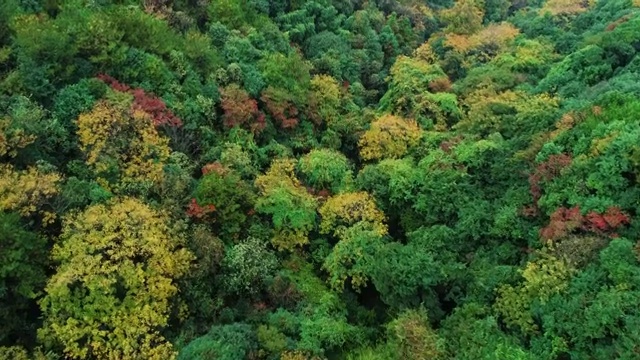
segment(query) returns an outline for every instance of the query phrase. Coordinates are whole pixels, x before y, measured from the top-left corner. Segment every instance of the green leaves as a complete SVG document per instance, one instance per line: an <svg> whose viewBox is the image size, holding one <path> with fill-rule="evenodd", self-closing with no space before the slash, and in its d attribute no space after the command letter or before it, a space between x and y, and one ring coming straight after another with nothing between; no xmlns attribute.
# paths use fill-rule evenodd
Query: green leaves
<svg viewBox="0 0 640 360"><path fill-rule="evenodd" d="M34 304L34 300L39 297L46 281L46 266L48 262L47 255L47 242L45 238L25 228L18 214L3 212L0 216L0 264L0 315L5 320L0 328L0 342L7 343L17 343L31 340L33 320L29 310Z"/></svg>

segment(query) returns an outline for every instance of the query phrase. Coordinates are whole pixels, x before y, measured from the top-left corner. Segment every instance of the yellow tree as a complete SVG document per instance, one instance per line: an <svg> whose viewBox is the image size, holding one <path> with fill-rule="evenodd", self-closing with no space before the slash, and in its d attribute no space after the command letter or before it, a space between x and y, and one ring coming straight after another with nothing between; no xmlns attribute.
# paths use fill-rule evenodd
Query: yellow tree
<svg viewBox="0 0 640 360"><path fill-rule="evenodd" d="M340 111L342 92L337 80L330 76L326 75L317 75L310 81L311 91L309 97L309 114L316 123L326 122L328 127L335 126L336 122L340 121Z"/></svg>
<svg viewBox="0 0 640 360"><path fill-rule="evenodd" d="M388 335L391 343L397 352L399 358L409 360L434 360L447 358L444 348L444 339L440 338L435 330L434 331L430 325L426 311L422 308L413 310L407 310L403 312L394 320L388 324Z"/></svg>
<svg viewBox="0 0 640 360"><path fill-rule="evenodd" d="M360 155L363 160L377 160L387 158L399 158L406 154L409 148L417 145L422 136L422 131L415 121L406 119L396 116L387 114L382 116L371 124L371 128L359 139Z"/></svg>
<svg viewBox="0 0 640 360"><path fill-rule="evenodd" d="M159 134L154 126L152 118L146 113L140 110L132 110L127 106L101 100L90 112L80 115L77 121L81 149L85 154L87 164L93 167L100 178L100 183L117 193L130 192L132 188L150 188L161 183L163 176L163 165L169 157L170 151L167 138Z"/></svg>
<svg viewBox="0 0 640 360"><path fill-rule="evenodd" d="M171 359L176 357L171 345L159 332L166 325L170 311L170 300L178 291L175 280L187 272L192 255L181 247L182 240L175 236L167 224L169 220L164 214L158 213L139 201L131 198L116 198L106 205L101 204L92 206L82 212L65 219L59 242L52 249L53 258L59 265L45 288L46 295L40 303L44 316L44 323L38 334L41 340L49 346L61 344L68 359Z"/></svg>
<svg viewBox="0 0 640 360"><path fill-rule="evenodd" d="M548 0L540 11L543 14L548 12L552 15L556 16L567 15L575 15L584 12L588 9L588 4L592 2L588 2L581 0Z"/></svg>
<svg viewBox="0 0 640 360"><path fill-rule="evenodd" d="M468 111L460 122L455 125L456 129L467 132L478 133L485 135L495 132L508 133L513 133L526 124L531 122L535 119L552 114L557 110L559 104L557 99L546 94L530 95L521 91L508 90L503 92L498 92L490 86L476 90L463 99Z"/></svg>
<svg viewBox="0 0 640 360"><path fill-rule="evenodd" d="M459 53L466 54L474 50L474 52L482 52L483 49L491 49L491 53L495 53L503 48L519 34L519 30L513 25L507 22L497 24L491 24L472 35L447 34L445 44L451 47Z"/></svg>
<svg viewBox="0 0 640 360"><path fill-rule="evenodd" d="M4 156L7 155L11 157L16 157L18 149L23 148L34 142L36 140L36 136L32 134L28 134L24 129L18 128L13 128L11 119L8 118L4 119L0 119L0 156Z"/></svg>
<svg viewBox="0 0 640 360"><path fill-rule="evenodd" d="M387 227L384 223L385 217L383 212L377 208L375 201L369 193L365 192L356 192L354 193L344 193L336 195L328 199L319 210L322 220L320 226L320 231L325 234L333 232L334 235L339 235L348 227L360 222L367 223L371 226L372 231L380 236L387 235Z"/></svg>
<svg viewBox="0 0 640 360"><path fill-rule="evenodd" d="M451 8L441 11L440 16L448 25L445 31L463 35L469 35L475 33L481 28L484 15L484 11L482 7L482 2L477 0L460 0L455 2L455 5Z"/></svg>
<svg viewBox="0 0 640 360"><path fill-rule="evenodd" d="M49 211L44 208L48 200L58 193L58 185L61 179L60 175L53 173L45 173L35 167L30 167L23 171L16 171L11 165L5 164L0 164L0 211L16 211L23 216L31 216L38 213L42 217L44 224L49 223L55 219L55 213Z"/></svg>

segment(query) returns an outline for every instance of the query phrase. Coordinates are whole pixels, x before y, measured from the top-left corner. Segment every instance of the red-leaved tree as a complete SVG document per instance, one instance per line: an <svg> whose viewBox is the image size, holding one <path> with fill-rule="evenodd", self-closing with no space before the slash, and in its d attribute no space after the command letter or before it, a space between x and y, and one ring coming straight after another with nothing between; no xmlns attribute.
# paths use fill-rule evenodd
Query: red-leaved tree
<svg viewBox="0 0 640 360"><path fill-rule="evenodd" d="M540 235L543 241L551 240L553 241L561 239L574 232L580 231L587 232L610 237L617 237L616 229L624 225L629 224L629 216L616 207L609 207L604 213L600 214L592 211L582 216L581 209L577 206L572 208L559 208L551 215L549 224L540 230Z"/></svg>
<svg viewBox="0 0 640 360"><path fill-rule="evenodd" d="M142 88L132 88L125 84L123 84L111 76L105 74L101 74L97 76L97 78L107 84L114 90L120 92L126 92L132 94L134 98L131 109L143 111L151 116L155 126L163 126L178 127L182 126L182 120L178 117L167 107L165 102L161 99L152 94L146 93Z"/></svg>
<svg viewBox="0 0 640 360"><path fill-rule="evenodd" d="M248 93L235 84L233 84L225 88L220 89L221 97L221 106L224 112L223 119L223 123L226 128L231 128L235 126L242 126L248 124L253 133L260 133L266 126L265 114L258 110L258 106L257 101L251 98Z"/></svg>
<svg viewBox="0 0 640 360"><path fill-rule="evenodd" d="M561 170L567 167L571 164L572 160L571 156L567 154L560 154L556 155L551 155L548 160L538 165L534 171L529 177L530 191L534 201L534 206L537 207L537 203L542 194L541 185L541 181L548 181L560 175Z"/></svg>

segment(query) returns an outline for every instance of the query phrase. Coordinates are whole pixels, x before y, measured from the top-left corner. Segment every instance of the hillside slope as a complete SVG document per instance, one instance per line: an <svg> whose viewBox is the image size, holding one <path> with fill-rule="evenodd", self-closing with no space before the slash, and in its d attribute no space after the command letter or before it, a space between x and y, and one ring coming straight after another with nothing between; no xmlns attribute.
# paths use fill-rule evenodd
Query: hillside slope
<svg viewBox="0 0 640 360"><path fill-rule="evenodd" d="M0 5L0 318L0 359L263 359L268 360L513 359L640 359L640 182L640 3L635 0L370 0L3 0Z"/></svg>

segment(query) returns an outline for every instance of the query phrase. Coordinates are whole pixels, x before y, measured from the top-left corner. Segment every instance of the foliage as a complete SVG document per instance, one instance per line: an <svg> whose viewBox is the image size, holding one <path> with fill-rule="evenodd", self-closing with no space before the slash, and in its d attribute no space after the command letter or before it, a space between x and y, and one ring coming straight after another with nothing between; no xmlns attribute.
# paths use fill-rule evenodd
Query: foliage
<svg viewBox="0 0 640 360"><path fill-rule="evenodd" d="M158 133L154 126L151 117L144 112L135 110L131 112L116 105L105 102L100 102L88 113L80 115L77 122L81 150L86 154L86 163L93 168L104 186L111 190L125 194L138 191L143 191L156 184L161 183L163 176L163 164L169 156L168 139Z"/></svg>
<svg viewBox="0 0 640 360"><path fill-rule="evenodd" d="M380 100L380 110L390 112L394 114L417 120L422 126L432 126L436 123L439 128L445 128L456 122L460 115L460 111L456 95L449 93L448 86L439 85L449 81L448 77L440 66L420 59L400 56L390 70L391 78L389 89Z"/></svg>
<svg viewBox="0 0 640 360"><path fill-rule="evenodd" d="M225 113L223 119L225 127L229 128L248 124L253 132L259 132L263 130L266 125L265 123L264 116L258 109L256 101L250 98L248 93L247 93L234 84L226 88L221 90L221 105Z"/></svg>
<svg viewBox="0 0 640 360"><path fill-rule="evenodd" d="M416 146L421 138L422 132L415 121L407 120L401 118L393 115L384 115L371 124L371 128L363 134L359 141L360 151L360 155L363 160L375 160L387 157L392 158L399 158L405 155L410 148Z"/></svg>
<svg viewBox="0 0 640 360"><path fill-rule="evenodd" d="M203 171L204 175L198 182L193 194L190 205L187 211L189 216L208 222L215 222L214 227L222 237L237 237L241 230L243 224L247 219L248 213L253 207L255 196L253 189L241 179L237 173L227 169L218 162L204 166Z"/></svg>
<svg viewBox="0 0 640 360"><path fill-rule="evenodd" d="M292 250L296 247L308 243L308 234L313 228L315 224L317 203L315 198L301 185L294 172L295 164L291 159L280 159L274 161L268 171L263 175L258 177L255 183L261 193L255 205L257 211L271 216L275 233L271 241L279 250Z"/></svg>
<svg viewBox="0 0 640 360"><path fill-rule="evenodd" d="M66 218L60 241L53 249L54 260L59 264L55 273L47 284L41 304L45 319L44 327L39 331L39 338L47 344L60 344L68 356L75 358L105 357L134 358L139 357L163 359L176 357L172 346L159 332L167 324L170 311L170 300L178 291L174 281L187 271L191 256L188 251L180 248L180 239L175 237L167 224L167 218L137 200L129 198L116 198L106 205L94 205L82 212Z"/></svg>
<svg viewBox="0 0 640 360"><path fill-rule="evenodd" d="M377 233L371 224L365 222L361 222L350 227L339 234L339 240L325 259L323 266L330 274L329 282L333 288L339 289L343 288L346 281L349 280L351 286L357 290L365 286L374 270L375 263L375 259L384 243L381 235Z"/></svg>
<svg viewBox="0 0 640 360"><path fill-rule="evenodd" d="M0 300L4 322L0 329L0 358L33 359L345 359L633 359L638 357L640 226L640 122L640 2L636 0L579 1L575 0L275 0L0 0Z"/></svg>
<svg viewBox="0 0 640 360"><path fill-rule="evenodd" d="M46 239L34 232L27 230L21 222L19 216L15 213L1 213L0 218L0 235L2 252L0 252L0 300L2 317L5 321L0 329L0 343L12 342L16 343L29 339L20 339L26 334L30 333L31 324L34 320L30 318L30 310L34 304L33 301L39 296L46 281L47 249Z"/></svg>
<svg viewBox="0 0 640 360"><path fill-rule="evenodd" d="M341 234L347 228L359 222L363 222L371 225L373 232L381 236L387 235L387 227L384 223L385 218L384 214L377 207L374 199L367 192L356 192L339 194L331 197L325 202L319 210L322 220L320 224L320 231L323 233L332 233L335 235Z"/></svg>
<svg viewBox="0 0 640 360"><path fill-rule="evenodd" d="M226 273L225 279L225 283L229 290L242 293L247 293L252 294L258 292L272 276L278 264L277 258L270 250L266 248L266 244L260 240L255 238L249 238L243 242L235 245L225 254L225 258L223 263L223 267Z"/></svg>
<svg viewBox="0 0 640 360"><path fill-rule="evenodd" d="M391 341L395 345L398 350L397 358L412 359L437 359L442 358L445 354L442 348L444 344L435 332L430 326L426 312L422 309L416 310L409 310L402 313L388 325Z"/></svg>
<svg viewBox="0 0 640 360"><path fill-rule="evenodd" d="M344 155L336 151L325 149L317 149L312 151L299 159L297 167L304 177L305 182L314 188L320 190L328 190L335 193L348 187L352 176L348 160Z"/></svg>
<svg viewBox="0 0 640 360"><path fill-rule="evenodd" d="M504 317L505 321L508 326L518 326L524 333L528 333L538 331L538 327L535 323L530 310L533 302L538 301L543 304L547 302L552 295L559 293L566 289L573 269L563 261L547 255L536 261L529 262L526 267L522 272L522 276L525 280L521 285L515 288L509 285L504 286L498 289L499 297L495 304L496 311Z"/></svg>
<svg viewBox="0 0 640 360"><path fill-rule="evenodd" d="M55 219L56 214L46 207L51 197L55 196L58 192L58 184L60 180L60 175L53 172L46 172L36 167L30 167L26 170L22 171L16 171L11 165L3 164L0 167L0 209L4 211L16 211L23 216L31 216L37 214L42 218L43 223L50 223Z"/></svg>
<svg viewBox="0 0 640 360"><path fill-rule="evenodd" d="M181 350L177 359L194 360L202 360L214 358L224 360L229 360L245 358L250 355L255 348L256 344L255 334L249 325L245 324L233 324L227 325L213 326L207 334L194 340Z"/></svg>

